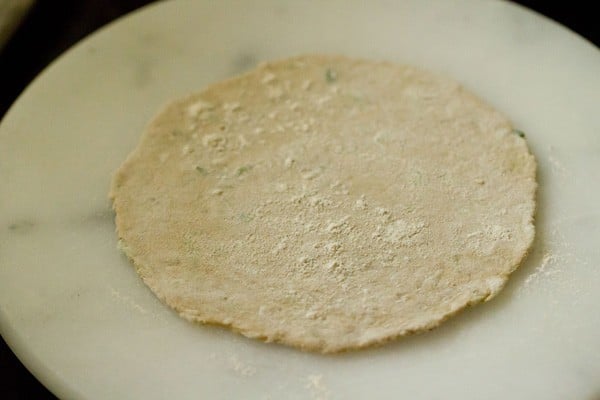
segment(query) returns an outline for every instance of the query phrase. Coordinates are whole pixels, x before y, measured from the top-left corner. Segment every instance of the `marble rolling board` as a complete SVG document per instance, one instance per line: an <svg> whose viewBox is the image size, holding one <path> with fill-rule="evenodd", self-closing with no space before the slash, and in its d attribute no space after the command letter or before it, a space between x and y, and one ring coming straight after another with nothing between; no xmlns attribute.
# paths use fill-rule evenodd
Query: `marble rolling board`
<svg viewBox="0 0 600 400"><path fill-rule="evenodd" d="M599 288L600 190L600 116L596 107L600 98L600 52L562 27L506 2L463 0L448 2L440 0L365 3L360 1L288 2L262 0L255 2L169 2L152 5L99 31L60 58L27 89L0 124L0 332L15 352L43 383L60 397L94 399L117 398L246 398L333 399L366 398L376 392L378 398L544 399L589 398L600 395L600 337ZM258 61L308 52L329 52L413 64L452 76L509 116L524 133L539 164L537 239L530 256L495 300L462 313L436 330L375 349L334 356L323 356L251 340L218 328L191 325L174 314L146 288L116 247L113 218L107 196L111 174L135 145L146 122L167 101L254 66Z"/></svg>

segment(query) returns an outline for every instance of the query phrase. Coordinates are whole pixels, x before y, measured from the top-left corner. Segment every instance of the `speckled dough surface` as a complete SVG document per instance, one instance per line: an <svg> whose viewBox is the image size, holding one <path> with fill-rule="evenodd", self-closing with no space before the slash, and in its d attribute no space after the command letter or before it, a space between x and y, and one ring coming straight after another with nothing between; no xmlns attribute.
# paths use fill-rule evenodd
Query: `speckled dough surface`
<svg viewBox="0 0 600 400"><path fill-rule="evenodd" d="M247 336L322 352L334 352L363 347L434 327L460 309L494 297L525 256L534 238L535 162L524 140L506 118L449 79L411 67L331 56L305 56L266 64L242 76L213 85L199 93L171 103L149 124L139 144L116 173L111 190L118 234L123 250L133 262L139 275L155 294L188 320L225 325Z"/></svg>

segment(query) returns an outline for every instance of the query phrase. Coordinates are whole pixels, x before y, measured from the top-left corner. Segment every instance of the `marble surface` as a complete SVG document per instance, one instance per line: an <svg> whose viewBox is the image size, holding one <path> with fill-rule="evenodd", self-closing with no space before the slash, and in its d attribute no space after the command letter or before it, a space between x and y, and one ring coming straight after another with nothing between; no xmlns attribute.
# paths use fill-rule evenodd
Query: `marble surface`
<svg viewBox="0 0 600 400"><path fill-rule="evenodd" d="M0 124L0 332L22 361L58 396L68 398L298 398L331 399L364 398L375 392L379 397L529 399L593 398L600 395L600 339L599 286L600 190L600 116L596 109L600 96L600 52L577 36L530 12L504 2L464 0L451 3L440 0L392 2L327 1L302 3L261 0L257 2L169 2L151 6L98 32L61 57L30 86ZM440 329L373 350L326 357L246 339L222 329L189 325L160 303L142 283L116 247L113 218L106 196L111 174L135 144L146 122L164 102L251 67L259 61L306 52L330 52L414 64L453 76L508 115L525 133L539 164L538 236L531 255L497 298L448 321Z"/></svg>

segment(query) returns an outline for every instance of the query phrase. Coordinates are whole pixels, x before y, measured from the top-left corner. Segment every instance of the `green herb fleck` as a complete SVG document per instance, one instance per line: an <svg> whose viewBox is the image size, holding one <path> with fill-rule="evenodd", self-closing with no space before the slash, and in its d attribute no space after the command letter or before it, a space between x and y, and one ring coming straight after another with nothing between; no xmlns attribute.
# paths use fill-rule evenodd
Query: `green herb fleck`
<svg viewBox="0 0 600 400"><path fill-rule="evenodd" d="M425 184L426 179L421 172L422 171L416 170L412 172L412 182L414 186L420 186L424 184Z"/></svg>
<svg viewBox="0 0 600 400"><path fill-rule="evenodd" d="M196 166L195 168L199 173L203 175L207 175L208 173L208 171L204 168L200 166Z"/></svg>
<svg viewBox="0 0 600 400"><path fill-rule="evenodd" d="M331 69L329 68L328 68L325 73L325 79L328 83L332 83L336 81L337 79L337 73Z"/></svg>
<svg viewBox="0 0 600 400"><path fill-rule="evenodd" d="M515 134L522 138L526 137L525 136L525 133L523 131L515 129L512 130L513 134Z"/></svg>
<svg viewBox="0 0 600 400"><path fill-rule="evenodd" d="M351 95L352 100L357 103L366 103L367 101L364 97L357 95L353 95L355 94Z"/></svg>
<svg viewBox="0 0 600 400"><path fill-rule="evenodd" d="M248 172L252 169L252 166L250 165L244 165L246 166L239 167L236 171L236 176L240 176Z"/></svg>
<svg viewBox="0 0 600 400"><path fill-rule="evenodd" d="M249 222L253 220L254 218L254 216L249 214L243 213L242 212L239 216L240 221L245 222Z"/></svg>
<svg viewBox="0 0 600 400"><path fill-rule="evenodd" d="M180 129L174 129L172 132L172 136L176 137L181 136L184 134L184 131Z"/></svg>
<svg viewBox="0 0 600 400"><path fill-rule="evenodd" d="M209 123L215 123L219 121L219 117L214 113L211 113L207 119Z"/></svg>
<svg viewBox="0 0 600 400"><path fill-rule="evenodd" d="M8 229L17 233L26 233L30 231L34 226L35 225L33 222L27 221L21 221L12 224L8 226Z"/></svg>

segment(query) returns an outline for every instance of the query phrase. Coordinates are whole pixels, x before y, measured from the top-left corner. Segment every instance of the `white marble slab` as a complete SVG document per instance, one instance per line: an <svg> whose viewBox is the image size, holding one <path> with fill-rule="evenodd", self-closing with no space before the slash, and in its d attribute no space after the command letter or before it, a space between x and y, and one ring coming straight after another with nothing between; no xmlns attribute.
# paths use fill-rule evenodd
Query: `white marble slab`
<svg viewBox="0 0 600 400"><path fill-rule="evenodd" d="M600 187L600 51L558 25L517 6L498 1L446 0L281 2L276 0L232 1L174 1L151 6L113 24L85 40L48 68L25 92L0 124L0 332L17 354L42 382L60 397L94 399L196 399L200 398L313 399L409 398L414 399L592 399L600 397ZM410 63L451 75L511 117L526 136L539 162L538 236L532 254L497 298L451 319L437 330L372 350L334 356L308 354L278 345L260 343L217 328L195 326L180 319L149 292L116 247L113 219L106 196L111 174L134 146L147 120L168 100L248 68L261 60L309 52L328 52Z"/></svg>

